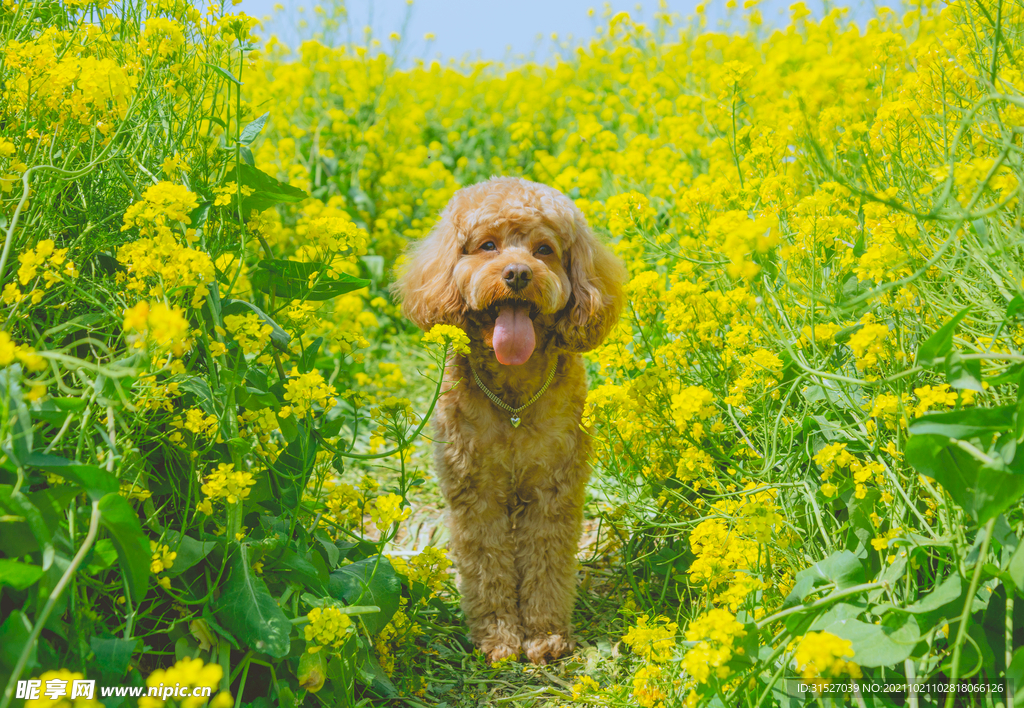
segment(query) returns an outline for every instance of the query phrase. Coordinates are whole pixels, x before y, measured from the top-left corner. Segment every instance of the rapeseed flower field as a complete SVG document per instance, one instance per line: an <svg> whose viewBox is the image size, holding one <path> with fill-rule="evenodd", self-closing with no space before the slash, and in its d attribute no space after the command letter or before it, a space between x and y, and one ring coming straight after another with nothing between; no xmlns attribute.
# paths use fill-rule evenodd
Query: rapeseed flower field
<svg viewBox="0 0 1024 708"><path fill-rule="evenodd" d="M71 706L473 706L1008 706L1024 701L1024 459L1024 246L1022 189L1024 101L1024 5L1018 0L921 0L900 16L883 8L862 28L838 8L817 19L798 1L785 28L768 29L749 0L726 33L707 30L702 8L686 23L662 10L648 26L614 14L587 45L546 65L396 63L393 40L332 47L310 40L294 51L255 34L255 18L181 0L4 0L0 6L0 603L0 705ZM587 358L592 372L585 421L597 448L576 618L581 643L572 656L548 667L485 662L466 639L441 531L422 542L423 510L438 502L424 440L447 352L466 343L454 327L419 336L387 294L405 244L424 236L455 189L499 174L527 177L565 191L629 268L629 308L610 339ZM211 697L71 694L86 679L103 686L213 686Z"/></svg>

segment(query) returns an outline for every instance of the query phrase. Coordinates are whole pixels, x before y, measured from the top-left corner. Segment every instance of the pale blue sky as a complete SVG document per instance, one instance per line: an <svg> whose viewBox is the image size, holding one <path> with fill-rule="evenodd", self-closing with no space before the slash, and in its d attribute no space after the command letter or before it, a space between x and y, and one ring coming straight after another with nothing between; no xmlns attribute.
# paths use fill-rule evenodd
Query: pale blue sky
<svg viewBox="0 0 1024 708"><path fill-rule="evenodd" d="M541 60L550 58L555 44L549 36L556 32L560 42L569 40L576 44L593 36L595 27L601 24L606 4L614 12L627 11L635 21L652 23L657 1L644 3L639 11L637 2L617 0L605 3L588 0L415 0L411 6L404 0L354 0L347 5L351 28L358 40L364 26L372 25L376 37L385 42L392 31L404 34L404 58L447 59L464 57L503 60L526 56ZM300 33L295 27L303 17L312 25L317 18L313 12L318 0L243 0L236 9L259 18L272 15L275 3L279 2L289 8L283 13L277 13L265 28L292 46ZM760 7L765 23L777 26L787 24L788 6L795 0L765 0ZM697 0L669 0L667 9L684 19L694 14ZM725 18L724 0L707 2L709 22L713 25ZM849 0L850 5L858 4L854 17L861 20L871 15L872 0ZM815 14L820 14L824 0L805 0ZM894 5L897 0L878 0L876 4ZM426 33L432 33L436 38L428 43L423 40ZM595 8L594 17L588 17L588 8ZM319 4L327 6L331 0L322 0ZM408 23L402 31L408 13ZM341 40L348 35L343 30Z"/></svg>

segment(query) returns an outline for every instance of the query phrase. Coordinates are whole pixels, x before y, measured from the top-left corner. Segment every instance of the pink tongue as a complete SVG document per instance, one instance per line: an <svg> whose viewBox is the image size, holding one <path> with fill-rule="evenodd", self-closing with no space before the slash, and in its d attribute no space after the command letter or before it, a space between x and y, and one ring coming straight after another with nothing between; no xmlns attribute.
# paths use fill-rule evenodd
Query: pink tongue
<svg viewBox="0 0 1024 708"><path fill-rule="evenodd" d="M529 316L529 305L521 306L508 306L501 308L495 323L493 335L493 345L496 356L499 362L504 365L520 365L526 362L531 356L535 346L535 337L533 323Z"/></svg>

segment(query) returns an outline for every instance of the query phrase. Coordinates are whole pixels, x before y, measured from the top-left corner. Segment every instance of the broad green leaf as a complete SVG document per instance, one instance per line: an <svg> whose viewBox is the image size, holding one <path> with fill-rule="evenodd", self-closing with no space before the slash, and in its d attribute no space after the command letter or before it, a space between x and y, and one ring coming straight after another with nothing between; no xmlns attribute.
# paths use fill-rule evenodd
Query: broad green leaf
<svg viewBox="0 0 1024 708"><path fill-rule="evenodd" d="M953 389L968 389L981 393L985 390L982 384L981 361L976 359L970 360L964 360L957 351L951 351L946 358L945 365L947 382Z"/></svg>
<svg viewBox="0 0 1024 708"><path fill-rule="evenodd" d="M792 591L786 599L783 606L790 606L800 603L816 586L833 583L836 589L842 589L863 583L865 576L864 569L861 562L856 555L848 550L843 550L833 554L805 569L797 573Z"/></svg>
<svg viewBox="0 0 1024 708"><path fill-rule="evenodd" d="M327 668L328 674L334 689L335 697L339 708L350 708L355 705L354 693L355 689L356 666L358 651L362 644L357 636L351 636L342 646L341 650L337 656L332 658Z"/></svg>
<svg viewBox="0 0 1024 708"><path fill-rule="evenodd" d="M0 670L0 674L6 674L15 667L22 651L30 637L32 629L32 623L22 611L14 610L7 617L0 626L0 667L7 670ZM36 658L38 643L31 648L27 668L30 669L37 665Z"/></svg>
<svg viewBox="0 0 1024 708"><path fill-rule="evenodd" d="M170 569L167 570L165 574L170 577L176 577L194 566L201 561L215 548L220 544L210 541L203 542L176 531L171 531L166 535L163 543L168 545L169 549L177 554Z"/></svg>
<svg viewBox="0 0 1024 708"><path fill-rule="evenodd" d="M827 626L823 630L851 642L854 654L852 661L863 667L891 666L902 663L911 653L920 639L920 630L914 615L909 615L893 626L870 624L854 619L841 619Z"/></svg>
<svg viewBox="0 0 1024 708"><path fill-rule="evenodd" d="M244 162L230 171L224 178L224 183L234 181L253 190L252 194L242 200L242 212L247 218L253 210L262 211L278 203L295 203L308 198L307 193L300 189L284 183Z"/></svg>
<svg viewBox="0 0 1024 708"><path fill-rule="evenodd" d="M919 346L917 354L917 364L921 366L932 366L943 361L952 349L954 332L961 320L967 315L971 308L967 307L963 309L941 327Z"/></svg>
<svg viewBox="0 0 1024 708"><path fill-rule="evenodd" d="M320 262L305 262L281 259L267 259L260 262L251 277L253 287L269 294L273 290L278 297L288 300L295 299L304 299L312 301L322 301L369 286L371 281L340 273L334 278L327 278L325 274L330 267ZM310 287L311 278L315 280L315 286Z"/></svg>
<svg viewBox="0 0 1024 708"><path fill-rule="evenodd" d="M247 547L243 546L241 553L234 554L229 576L215 608L216 615L229 630L245 645L276 658L282 658L290 652L291 624L268 590L264 581L251 569L247 556Z"/></svg>
<svg viewBox="0 0 1024 708"><path fill-rule="evenodd" d="M994 408L974 408L938 413L930 413L912 421L909 426L910 435L934 435L963 440L990 435L993 433L1013 430L1015 406L1002 406Z"/></svg>
<svg viewBox="0 0 1024 708"><path fill-rule="evenodd" d="M145 595L148 586L150 571L151 551L148 537L144 533L136 512L125 498L116 493L105 495L99 502L100 518L101 526L107 530L117 550L120 563L125 573L131 600L137 605Z"/></svg>
<svg viewBox="0 0 1024 708"><path fill-rule="evenodd" d="M271 343L280 350L285 352L289 351L288 344L291 336L271 318L258 307L244 300L228 299L223 302L222 311L223 315L242 315L254 313L266 324L273 328L270 337Z"/></svg>
<svg viewBox="0 0 1024 708"><path fill-rule="evenodd" d="M52 541L52 535L46 524L40 511L24 494L7 485L0 485L0 510L5 511L8 515L22 518L42 552L42 567L44 571L49 569L54 560L55 550ZM4 549L10 553L11 549Z"/></svg>
<svg viewBox="0 0 1024 708"><path fill-rule="evenodd" d="M100 572L109 568L117 562L118 557L116 548L112 540L108 538L100 538L96 542L86 559L84 567L86 573L91 575Z"/></svg>
<svg viewBox="0 0 1024 708"><path fill-rule="evenodd" d="M375 605L380 608L380 613L363 616L363 620L370 634L376 634L384 628L398 609L401 590L401 583L390 561L381 554L342 567L332 573L329 580L328 590L330 595L350 605Z"/></svg>
<svg viewBox="0 0 1024 708"><path fill-rule="evenodd" d="M1024 311L1024 298L1020 295L1015 295L1008 304L1005 315L1007 320L1011 320L1020 313Z"/></svg>
<svg viewBox="0 0 1024 708"><path fill-rule="evenodd" d="M923 614L935 611L959 598L963 592L962 582L960 576L954 573L943 581L930 593L916 602L905 607L889 604L878 605L873 608L873 613L879 615L888 612L915 614Z"/></svg>
<svg viewBox="0 0 1024 708"><path fill-rule="evenodd" d="M250 145L260 133L271 113L267 112L262 115L245 126L242 131L239 140L243 145Z"/></svg>
<svg viewBox="0 0 1024 708"><path fill-rule="evenodd" d="M326 591L327 573L321 574L317 568L309 559L305 558L292 549L284 548L281 553L272 559L273 569L287 572L303 582L309 589L321 594Z"/></svg>
<svg viewBox="0 0 1024 708"><path fill-rule="evenodd" d="M11 559L0 559L0 587L10 587L19 591L26 589L38 581L43 574L43 568Z"/></svg>
<svg viewBox="0 0 1024 708"><path fill-rule="evenodd" d="M109 494L118 492L120 488L120 483L118 479L104 469L98 466L80 463L57 456L40 453L32 453L25 461L26 466L38 468L59 476L82 488L94 502Z"/></svg>
<svg viewBox="0 0 1024 708"><path fill-rule="evenodd" d="M130 659L141 641L140 639L104 638L93 636L90 640L90 648L95 656L95 664L100 670L103 676L113 681L117 680L123 677L127 671Z"/></svg>
<svg viewBox="0 0 1024 708"><path fill-rule="evenodd" d="M920 473L933 478L949 493L955 502L982 524L1009 508L1024 494L1024 475L1018 474L984 465L967 453L949 442L949 437L931 434L925 435L910 435L905 452L907 461Z"/></svg>
<svg viewBox="0 0 1024 708"><path fill-rule="evenodd" d="M355 664L356 668L356 676L376 693L385 698L397 698L399 694L396 688L381 666L374 653L370 651L365 642L360 642Z"/></svg>
<svg viewBox="0 0 1024 708"><path fill-rule="evenodd" d="M299 688L314 693L319 692L323 687L327 677L327 662L329 655L324 651L319 651L312 653L304 651L299 659L296 675L299 681Z"/></svg>

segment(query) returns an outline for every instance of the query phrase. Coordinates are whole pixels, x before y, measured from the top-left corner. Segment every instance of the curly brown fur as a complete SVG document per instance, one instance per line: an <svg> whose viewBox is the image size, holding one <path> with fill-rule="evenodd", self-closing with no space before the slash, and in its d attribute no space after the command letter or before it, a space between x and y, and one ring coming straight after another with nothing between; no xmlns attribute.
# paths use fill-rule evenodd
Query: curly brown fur
<svg viewBox="0 0 1024 708"><path fill-rule="evenodd" d="M446 207L436 228L410 251L409 262L394 287L407 316L425 331L440 323L461 326L472 342L469 356L452 355L445 370L448 389L437 406L435 459L439 484L448 502L452 551L459 571L462 604L474 643L493 661L524 652L534 664L556 659L574 647L570 617L575 598L576 552L581 529L585 485L589 477L590 438L579 428L588 385L580 353L597 347L615 324L622 309L624 270L613 254L596 239L573 202L553 188L516 178L496 178L458 191ZM513 428L509 413L498 408L474 382L472 371L503 401L516 408L540 390L552 365L557 367L548 391L520 414L521 426ZM514 278L526 268L529 279L525 287Z"/></svg>

